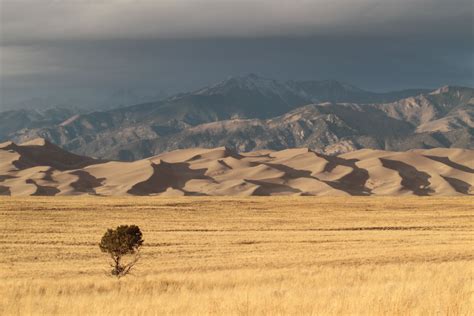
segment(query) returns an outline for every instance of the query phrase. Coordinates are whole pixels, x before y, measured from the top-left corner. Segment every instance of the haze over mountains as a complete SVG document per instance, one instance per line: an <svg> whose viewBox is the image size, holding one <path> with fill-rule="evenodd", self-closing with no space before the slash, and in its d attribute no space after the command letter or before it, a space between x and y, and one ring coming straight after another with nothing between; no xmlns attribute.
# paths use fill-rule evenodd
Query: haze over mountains
<svg viewBox="0 0 474 316"><path fill-rule="evenodd" d="M192 92L179 94L160 101L128 106L105 111L78 114L62 111L40 118L14 111L0 117L0 139L22 142L41 137L75 153L108 159L135 160L180 148L202 147L211 148L223 146L238 151L251 151L264 149L277 150L298 147L307 147L316 152L327 154L336 154L366 148L401 151L417 148L451 147L464 148L473 148L474 109L474 92L472 88L448 86L435 90L417 89L385 93L374 93L335 81L293 81L283 82L251 75L233 77L213 85Z"/></svg>
<svg viewBox="0 0 474 316"><path fill-rule="evenodd" d="M279 151L264 150L246 153L239 153L225 147L211 149L195 148L179 150L132 162L105 161L72 154L42 139L37 139L21 145L10 142L0 144L0 195L81 195L85 194L100 195L421 195L462 195L474 193L474 151L463 149L442 149L414 150L406 152L394 152L366 149L335 156L320 154L306 148L298 148Z"/></svg>

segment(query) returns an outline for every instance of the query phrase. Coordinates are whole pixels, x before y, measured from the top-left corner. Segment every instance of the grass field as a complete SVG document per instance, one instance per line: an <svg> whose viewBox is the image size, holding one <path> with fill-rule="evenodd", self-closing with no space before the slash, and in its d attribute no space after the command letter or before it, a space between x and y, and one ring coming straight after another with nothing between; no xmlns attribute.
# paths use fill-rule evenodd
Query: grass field
<svg viewBox="0 0 474 316"><path fill-rule="evenodd" d="M396 197L376 198L267 197L263 198L59 198L39 198L0 198L0 315L34 315L47 314L76 315L287 315L474 315L473 277L474 273L474 198L431 198ZM121 224L137 224L142 229L145 241L141 259L134 274L119 280L106 276L108 258L97 247L104 230Z"/></svg>

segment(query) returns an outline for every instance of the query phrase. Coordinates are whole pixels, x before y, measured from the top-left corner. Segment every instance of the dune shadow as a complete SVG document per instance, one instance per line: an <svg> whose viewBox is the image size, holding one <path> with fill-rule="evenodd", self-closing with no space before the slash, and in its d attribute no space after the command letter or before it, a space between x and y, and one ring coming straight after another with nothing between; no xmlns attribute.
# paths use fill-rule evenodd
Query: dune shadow
<svg viewBox="0 0 474 316"><path fill-rule="evenodd" d="M472 186L470 184L463 181L462 180L450 177L444 176L441 175L441 177L451 185L457 192L468 195L473 195L469 192Z"/></svg>
<svg viewBox="0 0 474 316"><path fill-rule="evenodd" d="M19 160L13 161L13 165L20 170L38 166L49 166L61 171L68 170L79 169L87 166L104 162L104 160L99 160L88 157L76 155L48 142L46 142L44 146L35 145L19 146L15 144L11 144L2 150L12 150L20 154Z"/></svg>
<svg viewBox="0 0 474 316"><path fill-rule="evenodd" d="M1 195L6 196L11 196L11 192L9 187L5 186L1 186L0 184L0 197Z"/></svg>
<svg viewBox="0 0 474 316"><path fill-rule="evenodd" d="M423 196L427 196L435 191L429 187L431 183L427 180L432 177L428 173L417 170L416 168L410 165L400 161L383 158L379 158L379 159L384 167L398 172L399 175L402 179L401 184L404 188L412 191L416 195Z"/></svg>
<svg viewBox="0 0 474 316"><path fill-rule="evenodd" d="M344 191L352 195L363 196L371 195L372 193L370 188L366 187L366 183L369 178L369 174L367 170L359 167L356 165L357 159L344 159L336 156L332 156L321 154L311 151L317 156L327 161L327 162L322 172L330 172L334 170L337 166L341 165L347 167L352 168L352 171L348 174L335 181L327 181L319 180L324 182L328 185L335 189L339 190Z"/></svg>
<svg viewBox="0 0 474 316"><path fill-rule="evenodd" d="M31 179L27 179L25 182L29 184L32 184L36 186L36 191L31 195L34 196L54 196L61 191L55 187L49 186L44 186L37 184L35 180Z"/></svg>
<svg viewBox="0 0 474 316"><path fill-rule="evenodd" d="M175 189L183 191L187 195L206 195L201 193L187 191L183 189L186 184L189 180L198 179L211 180L209 181L216 182L213 178L205 175L207 168L197 169L191 169L190 164L185 162L181 163L168 163L164 161L161 161L157 164L151 163L153 170L152 175L146 180L133 185L131 189L126 192L133 195L145 195L161 193L165 192L169 188Z"/></svg>
<svg viewBox="0 0 474 316"><path fill-rule="evenodd" d="M256 190L252 192L252 195L257 196L267 196L276 193L301 193L300 189L296 189L284 184L273 183L260 180L252 180L244 179L244 181L254 184L259 186Z"/></svg>
<svg viewBox="0 0 474 316"><path fill-rule="evenodd" d="M81 192L88 193L93 195L97 194L95 190L96 187L100 187L105 179L106 178L97 178L93 176L89 173L85 171L81 170L76 170L78 171L71 172L71 174L78 176L78 180L74 181L69 185L74 188L76 191Z"/></svg>
<svg viewBox="0 0 474 316"><path fill-rule="evenodd" d="M17 178L16 176L6 175L0 175L0 182L4 182L5 180Z"/></svg>
<svg viewBox="0 0 474 316"><path fill-rule="evenodd" d="M45 171L41 171L39 172L44 173L44 175L42 179L46 181L53 182L58 182L56 181L52 178L52 175L55 169L51 167L47 170Z"/></svg>
<svg viewBox="0 0 474 316"><path fill-rule="evenodd" d="M295 169L285 165L266 163L262 163L268 166L276 169L285 173L284 179L309 178L322 182L332 187L332 188L346 192L352 195L358 195L363 196L371 194L371 190L365 186L366 182L370 178L367 170L360 168L355 164L358 160L354 159L348 160L342 158L324 155L313 152L317 156L326 160L327 162L323 171L324 172L330 172L339 165L350 167L353 170L348 174L335 181L322 180L312 175L312 172L308 170Z"/></svg>
<svg viewBox="0 0 474 316"><path fill-rule="evenodd" d="M234 169L223 160L219 159L220 160L217 160L219 164L230 170Z"/></svg>
<svg viewBox="0 0 474 316"><path fill-rule="evenodd" d="M470 173L474 173L474 169L471 168L461 164L457 163L453 161L448 157L433 156L429 155L424 155L424 157L428 158L435 161L442 163L452 168L465 172Z"/></svg>

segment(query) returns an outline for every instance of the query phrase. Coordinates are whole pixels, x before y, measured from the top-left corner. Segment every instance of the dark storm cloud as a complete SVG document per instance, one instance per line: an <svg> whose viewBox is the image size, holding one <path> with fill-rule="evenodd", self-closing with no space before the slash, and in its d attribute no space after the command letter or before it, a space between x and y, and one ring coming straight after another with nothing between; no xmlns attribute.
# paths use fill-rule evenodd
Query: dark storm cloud
<svg viewBox="0 0 474 316"><path fill-rule="evenodd" d="M312 0L264 0L260 1L240 0L115 0L50 0L1 0L0 74L2 101L38 94L99 94L118 88L132 88L152 91L162 89L172 92L192 89L232 75L253 72L280 79L337 79L355 84L364 88L382 90L412 87L434 87L444 84L473 85L473 11L471 1L459 0Z"/></svg>
<svg viewBox="0 0 474 316"><path fill-rule="evenodd" d="M396 34L405 36L411 33L453 34L466 31L471 28L472 16L472 2L467 0L274 0L78 0L2 0L2 42L21 42L35 40L77 39L145 38L234 37L318 35L350 34L383 34L384 36Z"/></svg>

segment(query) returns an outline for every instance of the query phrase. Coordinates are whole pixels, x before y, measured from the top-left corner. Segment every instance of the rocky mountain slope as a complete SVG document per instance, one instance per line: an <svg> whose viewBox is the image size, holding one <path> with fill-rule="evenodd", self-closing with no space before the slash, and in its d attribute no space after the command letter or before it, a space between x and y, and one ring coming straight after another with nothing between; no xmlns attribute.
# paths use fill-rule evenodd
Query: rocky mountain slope
<svg viewBox="0 0 474 316"><path fill-rule="evenodd" d="M277 150L294 147L308 147L320 153L333 154L363 148L394 150L405 150L413 148L450 147L473 148L473 89L460 87L444 87L435 91L411 90L380 94L365 91L352 86L334 81L299 81L281 82L252 75L230 78L222 82L190 93L180 94L159 102L142 104L103 112L96 112L72 117L59 124L46 127L24 129L8 134L2 138L22 142L39 137L43 137L75 153L110 159L136 160L179 148L225 146L242 151L265 149Z"/></svg>
<svg viewBox="0 0 474 316"><path fill-rule="evenodd" d="M474 193L474 151L459 149L435 149L398 152L364 149L337 156L320 154L306 148L300 148L277 151L266 150L244 153L239 153L225 147L210 149L195 148L179 150L132 162L102 161L69 153L41 138L21 145L10 142L0 144L0 195L79 195L83 194L102 195L462 195Z"/></svg>
<svg viewBox="0 0 474 316"><path fill-rule="evenodd" d="M31 130L36 130L58 125L64 121L74 116L76 113L74 109L62 108L57 107L55 108L50 108L46 110L39 110L25 109L11 110L0 112L0 139L7 137L13 133L22 133Z"/></svg>
<svg viewBox="0 0 474 316"><path fill-rule="evenodd" d="M473 89L457 88L449 88L437 93L416 96L390 103L377 104L327 103L303 106L277 117L266 119L233 119L201 124L156 136L146 132L146 126L141 129L132 127L133 133L128 129L118 131L113 135L105 133L82 145L79 152L83 154L122 160L135 160L179 148L202 147L210 148L224 146L240 151L267 149L279 150L296 147L307 147L318 152L328 154L336 154L363 148L391 150L406 150L414 148L452 147L463 148L474 148L473 133Z"/></svg>

